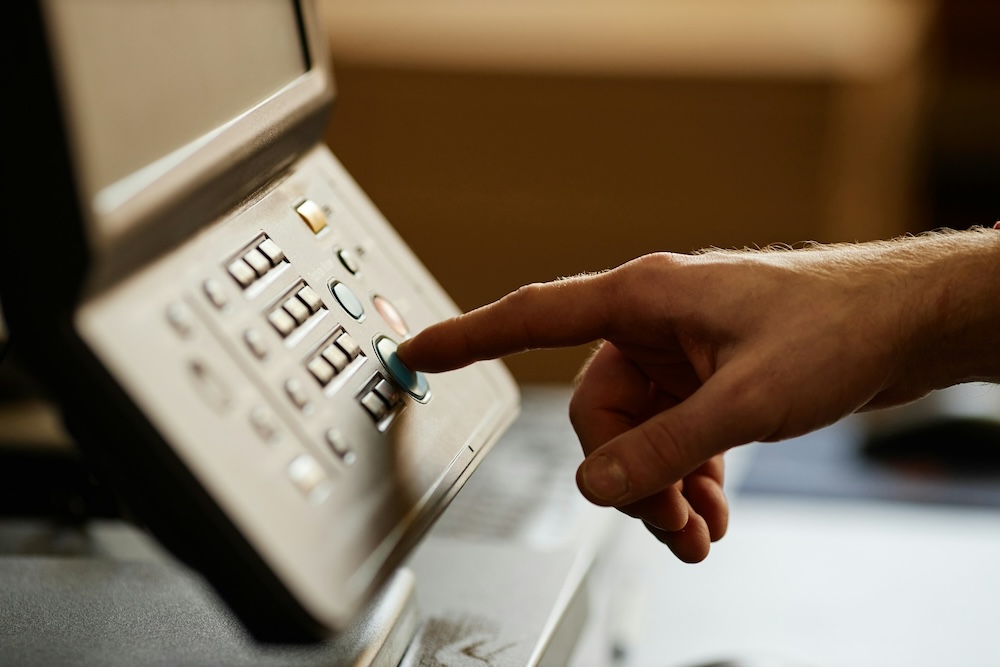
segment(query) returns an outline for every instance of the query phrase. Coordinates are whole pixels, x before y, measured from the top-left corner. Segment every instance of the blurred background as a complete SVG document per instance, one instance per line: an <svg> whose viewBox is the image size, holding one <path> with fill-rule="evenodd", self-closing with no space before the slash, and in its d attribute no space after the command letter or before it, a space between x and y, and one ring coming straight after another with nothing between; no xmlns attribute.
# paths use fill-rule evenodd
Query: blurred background
<svg viewBox="0 0 1000 667"><path fill-rule="evenodd" d="M480 0L322 0L339 97L326 137L332 149L464 311L490 301L525 283L609 268L639 255L660 250L687 252L707 246L736 247L807 241L859 241L942 227L990 225L1000 217L1000 62L995 51L1000 4L994 1L856 0ZM570 349L516 356L507 363L521 382L565 382L572 378L588 350Z"/></svg>

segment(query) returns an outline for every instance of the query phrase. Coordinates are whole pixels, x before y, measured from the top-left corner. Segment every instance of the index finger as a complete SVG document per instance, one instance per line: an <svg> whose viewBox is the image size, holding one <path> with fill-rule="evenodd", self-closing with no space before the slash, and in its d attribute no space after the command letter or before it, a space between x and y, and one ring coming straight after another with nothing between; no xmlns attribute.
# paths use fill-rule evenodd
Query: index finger
<svg viewBox="0 0 1000 667"><path fill-rule="evenodd" d="M495 302L451 319L433 325L400 345L398 351L401 360L414 370L434 372L455 369L477 361L496 358L533 349L580 345L606 336L609 329L614 305L615 279L610 271L524 286Z"/></svg>

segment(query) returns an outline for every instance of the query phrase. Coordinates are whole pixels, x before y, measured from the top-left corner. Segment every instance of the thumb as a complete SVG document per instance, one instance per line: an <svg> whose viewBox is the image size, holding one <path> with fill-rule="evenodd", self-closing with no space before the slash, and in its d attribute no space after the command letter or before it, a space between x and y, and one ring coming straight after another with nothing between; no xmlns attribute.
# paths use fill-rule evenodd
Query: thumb
<svg viewBox="0 0 1000 667"><path fill-rule="evenodd" d="M735 446L764 439L773 431L770 424L775 413L773 403L758 383L742 379L752 377L745 373L719 371L689 397L674 407L661 412L596 449L582 463L577 474L577 483L582 493L594 504L620 507L650 496L681 480L713 456Z"/></svg>

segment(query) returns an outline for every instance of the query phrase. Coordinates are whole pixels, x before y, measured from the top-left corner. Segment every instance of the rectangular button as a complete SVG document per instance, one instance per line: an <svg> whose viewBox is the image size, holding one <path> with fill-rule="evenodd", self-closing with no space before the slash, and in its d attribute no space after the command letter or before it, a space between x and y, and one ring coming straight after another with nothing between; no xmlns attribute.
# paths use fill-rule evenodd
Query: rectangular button
<svg viewBox="0 0 1000 667"><path fill-rule="evenodd" d="M339 372L343 371L351 361L344 352L339 348L331 344L324 349L321 356L325 359Z"/></svg>
<svg viewBox="0 0 1000 667"><path fill-rule="evenodd" d="M398 393L391 383L384 379L382 379L375 385L374 390L388 405L393 406L399 401L399 395Z"/></svg>
<svg viewBox="0 0 1000 667"><path fill-rule="evenodd" d="M284 310L279 308L271 312L267 318L274 327L283 337L289 335L297 326L296 320Z"/></svg>
<svg viewBox="0 0 1000 667"><path fill-rule="evenodd" d="M360 348L350 335L343 333L335 341L336 345L352 360L358 357L360 353Z"/></svg>
<svg viewBox="0 0 1000 667"><path fill-rule="evenodd" d="M258 246L258 250L265 255L273 266L277 266L286 258L283 252L272 239L267 238Z"/></svg>
<svg viewBox="0 0 1000 667"><path fill-rule="evenodd" d="M373 392L369 392L362 396L360 401L365 408L376 421L382 419L388 412L388 408L384 401L379 396Z"/></svg>
<svg viewBox="0 0 1000 667"><path fill-rule="evenodd" d="M238 259L227 265L227 270L232 277L243 287L247 287L255 281L257 277L256 272L242 259Z"/></svg>
<svg viewBox="0 0 1000 667"><path fill-rule="evenodd" d="M249 265L251 266L258 276L263 276L273 267L267 257L257 249L255 249L248 252L243 256L243 260Z"/></svg>
<svg viewBox="0 0 1000 667"><path fill-rule="evenodd" d="M310 286L305 286L298 292L297 296L310 310L313 314L323 308L323 302L315 291Z"/></svg>
<svg viewBox="0 0 1000 667"><path fill-rule="evenodd" d="M326 216L320 207L314 202L310 200L306 200L294 209L315 235L327 226Z"/></svg>
<svg viewBox="0 0 1000 667"><path fill-rule="evenodd" d="M291 297L284 302L282 306L284 310L296 320L300 324L306 321L311 314L308 308L296 297Z"/></svg>
<svg viewBox="0 0 1000 667"><path fill-rule="evenodd" d="M313 358L307 365L307 368L323 387L330 382L334 376L336 372L333 366L329 363L321 356Z"/></svg>

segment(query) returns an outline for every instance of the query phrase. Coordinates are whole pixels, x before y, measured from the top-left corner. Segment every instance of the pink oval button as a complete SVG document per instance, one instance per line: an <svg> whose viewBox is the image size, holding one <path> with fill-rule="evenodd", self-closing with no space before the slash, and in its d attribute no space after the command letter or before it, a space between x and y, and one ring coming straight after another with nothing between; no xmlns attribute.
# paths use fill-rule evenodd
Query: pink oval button
<svg viewBox="0 0 1000 667"><path fill-rule="evenodd" d="M373 304L382 317L392 330L399 335L404 337L408 335L409 329L405 321L399 312L393 304L385 298L379 295L376 295L372 297Z"/></svg>

